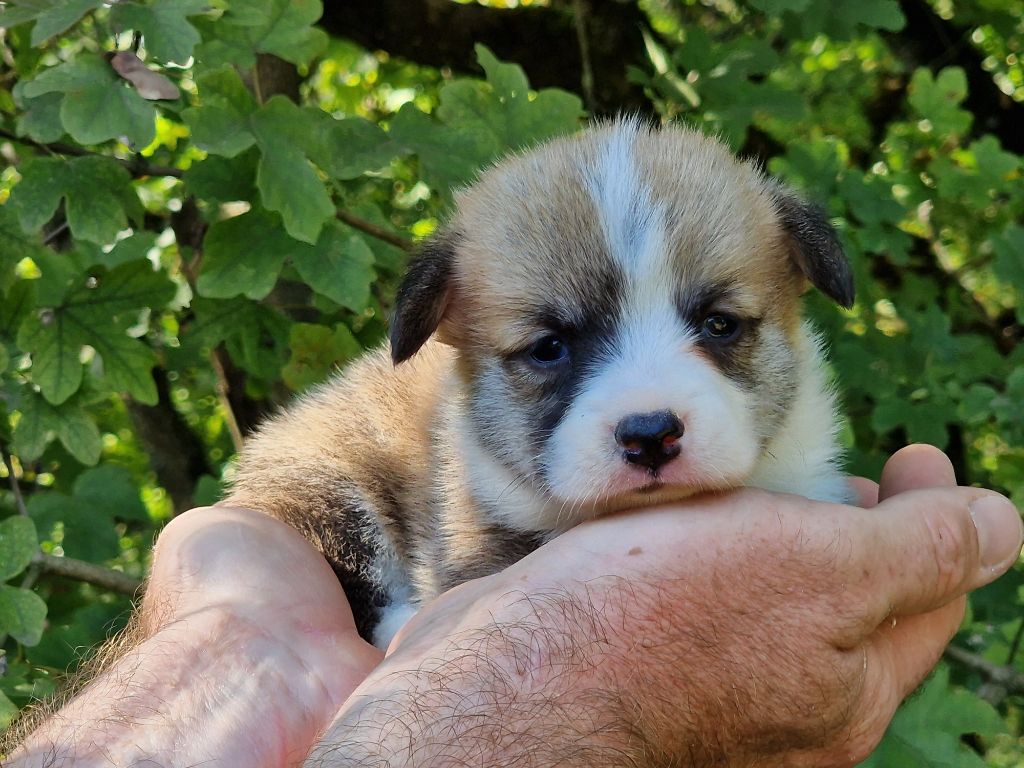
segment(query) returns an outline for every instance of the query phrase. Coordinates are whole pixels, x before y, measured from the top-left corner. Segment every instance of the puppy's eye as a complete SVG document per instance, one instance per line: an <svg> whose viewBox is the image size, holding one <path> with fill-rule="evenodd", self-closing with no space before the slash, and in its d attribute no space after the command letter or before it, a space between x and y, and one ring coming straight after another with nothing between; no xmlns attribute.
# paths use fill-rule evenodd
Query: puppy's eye
<svg viewBox="0 0 1024 768"><path fill-rule="evenodd" d="M529 356L532 362L544 366L549 366L562 362L568 358L569 351L568 346L560 337L553 335L548 335L537 341L529 350Z"/></svg>
<svg viewBox="0 0 1024 768"><path fill-rule="evenodd" d="M706 317L703 323L702 330L705 337L721 342L731 341L736 338L740 329L740 324L738 320L731 316L723 314L713 314Z"/></svg>

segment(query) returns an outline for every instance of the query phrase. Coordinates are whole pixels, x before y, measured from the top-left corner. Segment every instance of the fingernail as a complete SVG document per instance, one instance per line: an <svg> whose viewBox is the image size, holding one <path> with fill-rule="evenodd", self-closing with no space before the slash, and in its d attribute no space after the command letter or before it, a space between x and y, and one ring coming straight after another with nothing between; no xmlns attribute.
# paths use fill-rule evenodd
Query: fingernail
<svg viewBox="0 0 1024 768"><path fill-rule="evenodd" d="M1022 544L1022 521L1014 505L1002 496L991 495L979 498L970 504L969 509L978 535L980 560L983 568L989 570L1008 565L1019 556Z"/></svg>

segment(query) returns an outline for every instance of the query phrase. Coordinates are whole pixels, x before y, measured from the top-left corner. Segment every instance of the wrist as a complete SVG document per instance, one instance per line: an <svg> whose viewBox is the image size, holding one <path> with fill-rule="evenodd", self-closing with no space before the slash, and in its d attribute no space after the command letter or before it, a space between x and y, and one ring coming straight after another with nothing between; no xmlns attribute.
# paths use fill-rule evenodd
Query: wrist
<svg viewBox="0 0 1024 768"><path fill-rule="evenodd" d="M86 689L72 699L12 755L12 767L138 765L148 760L161 764L204 764L278 766L299 762L345 696L320 675L327 655L300 639L291 646L232 607L210 607L170 620L142 641L130 631L108 651L113 656L119 647L135 646L104 666ZM346 660L335 658L334 665L344 665ZM309 662L311 656L325 656Z"/></svg>

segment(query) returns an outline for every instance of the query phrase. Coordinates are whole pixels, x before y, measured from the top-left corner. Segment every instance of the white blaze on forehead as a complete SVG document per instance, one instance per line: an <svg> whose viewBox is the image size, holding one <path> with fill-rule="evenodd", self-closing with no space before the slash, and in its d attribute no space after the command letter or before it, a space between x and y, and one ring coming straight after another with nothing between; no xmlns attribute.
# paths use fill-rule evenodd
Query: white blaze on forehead
<svg viewBox="0 0 1024 768"><path fill-rule="evenodd" d="M664 231L663 212L653 199L650 188L641 177L640 168L635 157L635 143L638 135L643 129L637 120L626 120L615 125L606 135L603 145L599 147L595 163L586 173L586 183L597 210L600 225L610 254L626 275L634 279L660 272L658 265L664 262Z"/></svg>

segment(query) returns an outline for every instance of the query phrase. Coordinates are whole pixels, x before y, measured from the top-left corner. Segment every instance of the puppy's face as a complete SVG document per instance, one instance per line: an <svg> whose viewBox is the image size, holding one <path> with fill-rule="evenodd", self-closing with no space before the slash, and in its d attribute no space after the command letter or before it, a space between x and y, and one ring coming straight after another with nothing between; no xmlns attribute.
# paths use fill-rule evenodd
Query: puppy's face
<svg viewBox="0 0 1024 768"><path fill-rule="evenodd" d="M801 332L797 300L807 279L844 305L853 301L849 271L828 222L710 139L676 127L653 132L627 120L552 143L493 168L458 199L458 210L446 233L428 245L412 267L400 294L391 336L395 361L409 357L439 325L440 338L457 347L475 437L490 457L560 504L567 524L600 511L742 484L787 413L796 384L794 347Z"/></svg>

